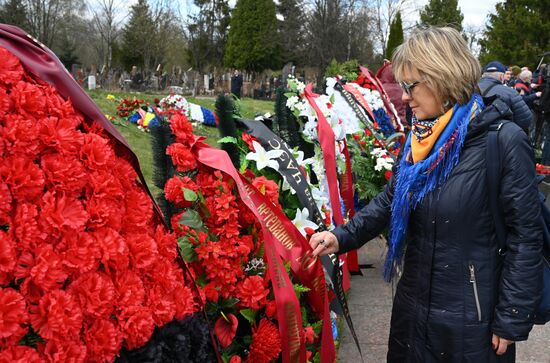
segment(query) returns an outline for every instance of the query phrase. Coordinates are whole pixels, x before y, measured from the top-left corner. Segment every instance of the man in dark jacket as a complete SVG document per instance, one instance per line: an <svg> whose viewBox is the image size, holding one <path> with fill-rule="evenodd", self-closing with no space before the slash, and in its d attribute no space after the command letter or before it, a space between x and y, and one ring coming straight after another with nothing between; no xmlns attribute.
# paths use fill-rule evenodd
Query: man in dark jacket
<svg viewBox="0 0 550 363"><path fill-rule="evenodd" d="M235 70L233 75L231 79L231 93L232 93L239 98L241 98L241 91L243 83L243 79L241 74L240 74L239 70Z"/></svg>
<svg viewBox="0 0 550 363"><path fill-rule="evenodd" d="M506 103L510 108L513 114L513 121L519 125L527 133L532 121L533 115L531 111L520 95L513 89L508 87L503 84L504 76L507 68L501 63L497 61L494 61L489 63L484 67L482 76L478 84L482 95L488 98L496 95Z"/></svg>

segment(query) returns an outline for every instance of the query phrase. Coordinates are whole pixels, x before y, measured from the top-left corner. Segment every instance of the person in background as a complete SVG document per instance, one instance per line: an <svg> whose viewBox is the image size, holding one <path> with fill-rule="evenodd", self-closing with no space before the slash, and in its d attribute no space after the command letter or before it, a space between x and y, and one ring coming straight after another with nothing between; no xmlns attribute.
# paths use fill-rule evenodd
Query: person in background
<svg viewBox="0 0 550 363"><path fill-rule="evenodd" d="M487 64L483 69L483 73L478 83L482 97L491 97L496 96L503 100L511 109L513 116L513 121L515 122L527 133L533 119L533 115L529 108L518 93L513 89L508 87L503 84L506 80L506 71L511 74L501 62L493 61Z"/></svg>
<svg viewBox="0 0 550 363"><path fill-rule="evenodd" d="M504 74L503 84L506 85L509 83L512 77L512 73L511 69L507 69Z"/></svg>
<svg viewBox="0 0 550 363"><path fill-rule="evenodd" d="M534 107L533 103L535 99L540 98L542 92L536 92L531 88L532 72L528 70L523 70L518 77L518 81L516 82L514 87L519 93L522 97L524 101L529 107L531 109Z"/></svg>
<svg viewBox="0 0 550 363"><path fill-rule="evenodd" d="M314 234L309 241L314 256L346 252L360 247L390 226L389 245L384 274L386 280L391 280L398 271L402 271L393 302L387 362L392 363L480 362L487 363L515 362L515 342L526 340L533 325L533 317L542 289L542 231L533 152L526 134L514 122L506 122L498 133L502 168L499 201L508 233L505 255L499 253L493 216L488 203L489 188L486 177L486 142L488 127L496 122L510 120L511 113L503 102L485 105L481 96L476 93L481 67L459 32L451 27L439 28L429 27L416 30L393 53L392 64L395 78L403 87L403 100L413 111L412 129L403 147L401 160L396 163L393 175L384 190L346 224L335 229Z"/></svg>
<svg viewBox="0 0 550 363"><path fill-rule="evenodd" d="M231 79L231 93L232 93L240 99L241 97L241 92L243 84L243 79L241 74L239 70L235 69L233 75Z"/></svg>
<svg viewBox="0 0 550 363"><path fill-rule="evenodd" d="M507 84L508 86L513 88L516 82L517 82L517 78L521 70L518 66L514 65L515 66L511 66L510 69L512 73L511 77Z"/></svg>

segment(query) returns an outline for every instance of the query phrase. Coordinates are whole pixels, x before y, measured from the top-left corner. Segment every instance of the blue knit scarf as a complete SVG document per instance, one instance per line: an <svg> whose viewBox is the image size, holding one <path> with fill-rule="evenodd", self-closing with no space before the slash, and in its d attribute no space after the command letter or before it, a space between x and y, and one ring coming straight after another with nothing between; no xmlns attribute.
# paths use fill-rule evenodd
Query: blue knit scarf
<svg viewBox="0 0 550 363"><path fill-rule="evenodd" d="M397 172L393 200L391 210L391 220L389 238L389 248L384 267L384 277L386 281L390 281L394 275L395 267L401 266L407 228L411 211L419 204L428 193L445 183L453 168L458 164L461 150L466 136L469 121L477 115L484 107L482 97L475 93L467 103L463 105L455 104L450 121L439 137L431 151L425 159L416 163L408 160L411 152L411 132L405 143L401 161Z"/></svg>

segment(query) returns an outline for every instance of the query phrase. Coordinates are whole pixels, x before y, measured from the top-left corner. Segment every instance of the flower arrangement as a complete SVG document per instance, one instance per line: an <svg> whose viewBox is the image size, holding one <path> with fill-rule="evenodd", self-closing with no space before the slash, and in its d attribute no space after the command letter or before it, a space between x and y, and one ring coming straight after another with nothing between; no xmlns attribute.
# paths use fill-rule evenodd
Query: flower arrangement
<svg viewBox="0 0 550 363"><path fill-rule="evenodd" d="M0 361L110 362L116 358L122 348L130 350L147 344L155 329L177 319L183 319L198 310L193 294L178 263L175 236L167 232L154 212L152 203L129 162L117 154L113 141L99 125L86 121L69 100L63 99L54 88L25 70L17 57L0 47L0 160L0 315Z"/></svg>
<svg viewBox="0 0 550 363"><path fill-rule="evenodd" d="M117 107L117 115L122 118L127 119L143 106L149 106L149 102L145 102L143 99L139 99L136 97L132 98L124 98L119 101L119 105Z"/></svg>
<svg viewBox="0 0 550 363"><path fill-rule="evenodd" d="M188 118L194 122L196 122L210 126L215 126L216 124L215 118L213 113L209 110L201 106L187 101L183 96L175 94L170 94L170 95L160 100L158 104L161 109L166 110L170 110L181 111L185 113Z"/></svg>
<svg viewBox="0 0 550 363"><path fill-rule="evenodd" d="M278 311L272 278L268 270L268 264L262 228L258 219L245 203L239 193L234 179L222 171L213 169L200 163L192 149L196 141L191 124L183 113L175 112L169 121L170 129L176 141L166 149L177 172L164 185L164 197L179 211L172 216L171 223L177 237L183 259L187 261L197 281L206 304L205 310L215 324L215 334L219 342L224 362L271 362L281 354L283 337L279 333ZM308 225L304 220L303 212L291 207L284 198L287 209L280 205L282 193L295 199L289 191L283 191L281 177L276 181L278 164L275 159L280 152L266 150L251 136L243 133L242 138L231 140L227 138L221 141L237 144L242 153L241 172L252 186L267 198L274 208L292 213L298 228L305 232ZM323 324L304 301L301 312L300 339L306 343L308 359L320 360L320 335ZM294 281L294 292L299 298L308 293L310 289Z"/></svg>

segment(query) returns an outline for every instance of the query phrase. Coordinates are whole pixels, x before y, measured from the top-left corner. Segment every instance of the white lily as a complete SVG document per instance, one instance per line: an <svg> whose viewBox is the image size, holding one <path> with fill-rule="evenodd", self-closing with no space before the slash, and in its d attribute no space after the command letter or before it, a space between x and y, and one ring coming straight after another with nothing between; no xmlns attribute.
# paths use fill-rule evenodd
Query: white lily
<svg viewBox="0 0 550 363"><path fill-rule="evenodd" d="M282 188L283 191L290 190L291 194L294 195L296 194L296 192L290 185L287 181L286 177L283 177L283 181Z"/></svg>
<svg viewBox="0 0 550 363"><path fill-rule="evenodd" d="M329 200L325 197L319 188L312 186L311 188L312 196L316 204L317 208L321 211L323 206L327 204Z"/></svg>
<svg viewBox="0 0 550 363"><path fill-rule="evenodd" d="M309 212L307 208L305 208L301 210L297 209L296 213L296 217L294 218L293 223L300 232L305 236L306 236L306 231L304 230L308 227L314 229L314 230L318 228L317 224L309 220Z"/></svg>
<svg viewBox="0 0 550 363"><path fill-rule="evenodd" d="M246 155L246 159L255 161L257 169L261 170L267 166L278 171L279 165L277 161L273 159L279 158L285 151L279 149L267 151L257 142L253 140L253 144L255 152L251 152Z"/></svg>

